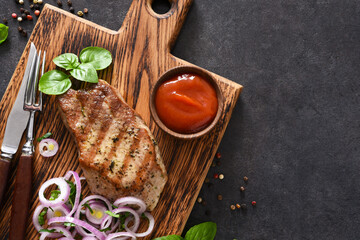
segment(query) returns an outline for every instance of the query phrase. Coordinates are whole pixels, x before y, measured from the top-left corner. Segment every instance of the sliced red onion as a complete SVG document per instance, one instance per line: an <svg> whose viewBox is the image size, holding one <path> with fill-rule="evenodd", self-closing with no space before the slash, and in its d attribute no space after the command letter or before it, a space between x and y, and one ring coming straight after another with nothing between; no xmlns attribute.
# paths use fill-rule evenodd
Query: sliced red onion
<svg viewBox="0 0 360 240"><path fill-rule="evenodd" d="M45 157L50 157L54 156L57 152L59 148L58 144L55 140L50 138L47 138L40 141L39 146L40 154Z"/></svg>
<svg viewBox="0 0 360 240"><path fill-rule="evenodd" d="M58 238L64 236L67 238L69 238L73 239L70 230L69 232L66 228L59 226L52 226L46 229L51 230L55 230L57 231L53 233L45 232L42 233L41 236L40 240L47 238L45 237L52 238ZM63 233L60 233L61 232Z"/></svg>
<svg viewBox="0 0 360 240"><path fill-rule="evenodd" d="M132 240L136 239L136 238L132 233L126 232L119 232L115 233L109 234L105 240L120 239L118 240L123 239L125 239L123 238L118 238L120 237L131 237ZM128 238L125 238L126 239Z"/></svg>
<svg viewBox="0 0 360 240"><path fill-rule="evenodd" d="M60 223L67 222L72 223L76 225L77 226L81 226L79 227L84 228L89 231L95 236L101 240L104 240L106 237L106 235L95 228L86 222L72 217L55 217L48 220L48 224L50 225L53 223L62 222Z"/></svg>
<svg viewBox="0 0 360 240"><path fill-rule="evenodd" d="M46 206L40 205L35 209L32 220L34 226L37 231L39 231L43 228L42 227L39 223L38 218L41 212L45 207Z"/></svg>
<svg viewBox="0 0 360 240"><path fill-rule="evenodd" d="M67 214L67 216L72 216L74 212L75 212L78 207L79 201L80 201L81 191L81 184L79 174L73 171L68 171L64 178L65 180L69 180L72 174L74 179L76 188L76 193L74 203L74 205L70 213Z"/></svg>
<svg viewBox="0 0 360 240"><path fill-rule="evenodd" d="M114 203L115 206L122 207L128 205L136 205L140 208L135 211L140 215L144 212L145 212L146 208L146 204L140 199L133 197L124 197L117 199Z"/></svg>
<svg viewBox="0 0 360 240"><path fill-rule="evenodd" d="M99 240L95 237L85 237L81 240Z"/></svg>
<svg viewBox="0 0 360 240"><path fill-rule="evenodd" d="M133 215L134 219L134 223L133 228L132 226L133 231L129 231L127 228L127 224L125 224L125 229L129 232L133 234L136 232L140 224L140 218L137 212L134 210L128 207L120 207L118 208L113 210L112 212L115 214L129 212Z"/></svg>
<svg viewBox="0 0 360 240"><path fill-rule="evenodd" d="M55 217L59 217L68 215L70 212L70 210L67 205L63 204L52 208L52 210L50 209L48 209L47 214L47 219L49 219ZM62 213L61 216L55 216L55 212L58 211Z"/></svg>
<svg viewBox="0 0 360 240"><path fill-rule="evenodd" d="M111 203L105 198L99 195L92 195L83 199L80 203L75 213L74 217L78 219L80 219L80 213L83 206L83 205L91 200L96 199L98 199L102 201L106 204L110 212L112 209ZM94 234L85 232L83 228L79 226L77 226L75 227L79 234L85 237L90 237L94 236Z"/></svg>
<svg viewBox="0 0 360 240"><path fill-rule="evenodd" d="M105 206L100 203L93 203L89 204L90 208L94 211L98 211L102 212L102 217L100 218L98 218L92 214L88 208L86 208L85 213L85 214L87 218L91 223L100 225L101 224L103 220L106 216L105 211L108 209Z"/></svg>
<svg viewBox="0 0 360 240"><path fill-rule="evenodd" d="M63 178L54 178L45 182L41 187L39 191L39 200L43 206L48 207L55 207L63 204L66 203L69 197L70 193L70 188L66 182ZM55 184L59 187L60 193L60 194L57 199L53 200L49 200L45 198L44 193L45 189L53 184Z"/></svg>
<svg viewBox="0 0 360 240"><path fill-rule="evenodd" d="M76 240L74 238L62 237L64 238L60 238L57 240Z"/></svg>
<svg viewBox="0 0 360 240"><path fill-rule="evenodd" d="M144 215L148 218L149 222L149 226L147 230L148 231L146 231L142 233L134 233L134 236L139 237L144 237L150 234L152 231L154 227L154 223L155 223L153 216L149 213L148 212L144 212ZM125 229L129 232L131 233L132 232L128 230L126 225L125 224Z"/></svg>

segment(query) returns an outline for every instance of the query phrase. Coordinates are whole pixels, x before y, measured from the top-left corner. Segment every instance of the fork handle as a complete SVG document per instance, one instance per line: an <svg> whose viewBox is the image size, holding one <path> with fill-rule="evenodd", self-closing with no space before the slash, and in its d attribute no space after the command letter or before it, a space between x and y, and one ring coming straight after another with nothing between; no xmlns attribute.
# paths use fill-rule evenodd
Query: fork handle
<svg viewBox="0 0 360 240"><path fill-rule="evenodd" d="M32 156L25 153L21 154L18 165L14 190L12 204L12 211L10 225L9 240L21 240L25 239L25 235L26 231L28 217L29 205L31 197L32 179Z"/></svg>
<svg viewBox="0 0 360 240"><path fill-rule="evenodd" d="M6 158L2 157L0 159L0 204L2 203L3 195L5 194L5 190L7 185L8 176L10 164L10 160Z"/></svg>

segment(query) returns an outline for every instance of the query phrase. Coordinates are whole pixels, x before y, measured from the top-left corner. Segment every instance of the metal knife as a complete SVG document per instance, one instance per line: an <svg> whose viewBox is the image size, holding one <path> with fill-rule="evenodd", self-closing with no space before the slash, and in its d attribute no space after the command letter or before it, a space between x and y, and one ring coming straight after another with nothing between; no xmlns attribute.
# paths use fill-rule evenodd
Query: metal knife
<svg viewBox="0 0 360 240"><path fill-rule="evenodd" d="M27 125L29 117L29 112L23 110L24 95L26 87L27 80L29 77L32 64L35 64L35 59L37 55L35 45L31 42L30 49L27 64L21 85L17 97L10 113L7 120L3 142L1 147L0 162L0 203L1 203L7 184L10 163L14 155L17 151L21 139L24 131Z"/></svg>

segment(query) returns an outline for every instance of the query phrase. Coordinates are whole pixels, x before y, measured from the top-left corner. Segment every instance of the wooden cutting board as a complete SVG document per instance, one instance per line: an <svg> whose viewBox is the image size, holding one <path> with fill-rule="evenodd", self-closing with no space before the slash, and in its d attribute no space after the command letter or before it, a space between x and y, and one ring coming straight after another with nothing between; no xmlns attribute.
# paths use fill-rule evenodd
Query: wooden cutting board
<svg viewBox="0 0 360 240"><path fill-rule="evenodd" d="M225 99L223 113L219 122L209 134L195 140L188 141L175 139L159 129L153 121L149 109L149 101L150 91L160 75L172 67L192 64L171 55L170 50L176 39L191 4L192 0L172 0L172 7L168 13L161 15L155 13L151 7L152 0L134 0L119 31L112 31L60 9L49 5L45 6L22 55L0 104L0 128L1 144L5 129L6 120L17 95L24 72L31 40L41 50L46 50L47 56L46 71L56 68L51 60L62 53L71 52L77 54L84 48L90 46L99 46L107 49L113 54L113 63L107 70L100 72L99 77L107 81L120 91L129 105L133 107L143 118L154 134L158 142L168 173L169 178L161 197L158 205L152 213L156 220L155 229L148 239L170 234L181 234L194 204L231 116L242 86L215 74L211 73L219 82ZM43 112L36 115L36 138L49 131L53 133L53 138L57 140L60 146L60 150L57 155L52 158L42 158L36 150L33 172L33 194L27 232L27 239L36 239L40 236L33 227L31 221L31 217L35 207L39 204L37 193L42 183L50 178L62 176L69 170L74 170L82 173L77 161L78 157L77 149L74 141L70 134L63 124L55 103L55 97L45 96ZM12 163L9 184L0 215L0 233L1 239L7 239L10 215L13 184L17 160Z"/></svg>

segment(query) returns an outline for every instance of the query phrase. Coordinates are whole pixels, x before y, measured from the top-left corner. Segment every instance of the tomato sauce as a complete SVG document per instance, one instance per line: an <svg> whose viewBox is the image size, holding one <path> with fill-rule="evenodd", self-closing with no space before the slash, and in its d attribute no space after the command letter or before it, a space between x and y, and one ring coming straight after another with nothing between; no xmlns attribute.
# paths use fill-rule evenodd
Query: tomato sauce
<svg viewBox="0 0 360 240"><path fill-rule="evenodd" d="M161 84L156 93L155 98L155 105L157 113L161 121L170 129L179 133L189 134L198 132L209 126L216 116L218 105L217 95L213 85L199 75L191 73L192 74L181 74L175 76Z"/></svg>

